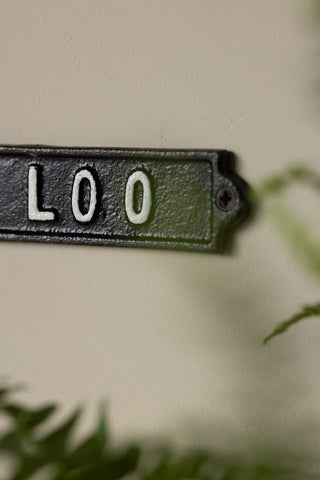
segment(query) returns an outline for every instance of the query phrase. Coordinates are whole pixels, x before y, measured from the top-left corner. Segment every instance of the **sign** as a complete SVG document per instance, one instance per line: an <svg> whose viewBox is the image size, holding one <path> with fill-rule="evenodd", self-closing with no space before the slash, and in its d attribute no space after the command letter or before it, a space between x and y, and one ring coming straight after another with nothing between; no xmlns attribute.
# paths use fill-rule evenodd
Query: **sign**
<svg viewBox="0 0 320 480"><path fill-rule="evenodd" d="M214 252L222 251L226 232L243 217L247 209L245 183L232 171L233 154L222 150L167 150L143 149L80 148L33 146L0 146L0 240L15 240L72 243L99 245L167 248Z"/></svg>

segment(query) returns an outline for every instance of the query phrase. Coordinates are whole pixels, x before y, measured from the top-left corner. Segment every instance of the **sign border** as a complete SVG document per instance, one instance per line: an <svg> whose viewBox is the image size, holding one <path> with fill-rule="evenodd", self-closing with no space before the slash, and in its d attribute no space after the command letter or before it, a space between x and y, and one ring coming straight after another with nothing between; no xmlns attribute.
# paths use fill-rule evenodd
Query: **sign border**
<svg viewBox="0 0 320 480"><path fill-rule="evenodd" d="M232 228L246 215L248 210L247 191L247 185L234 171L235 157L233 153L226 150L206 149L164 149L146 148L142 149L128 148L78 147L64 147L33 145L21 145L17 146L4 145L0 147L0 157L27 157L35 164L41 160L64 157L65 161L69 158L93 159L102 159L107 156L107 162L114 159L139 161L150 160L160 161L163 159L181 162L196 161L209 162L211 169L211 204L210 217L211 236L210 240L179 238L165 238L150 236L137 236L101 234L94 233L33 231L17 230L0 228L0 240L29 241L52 243L63 243L89 245L119 246L199 251L216 253L223 251ZM231 211L223 211L218 208L216 200L217 193L223 188L227 188L234 192L235 204Z"/></svg>

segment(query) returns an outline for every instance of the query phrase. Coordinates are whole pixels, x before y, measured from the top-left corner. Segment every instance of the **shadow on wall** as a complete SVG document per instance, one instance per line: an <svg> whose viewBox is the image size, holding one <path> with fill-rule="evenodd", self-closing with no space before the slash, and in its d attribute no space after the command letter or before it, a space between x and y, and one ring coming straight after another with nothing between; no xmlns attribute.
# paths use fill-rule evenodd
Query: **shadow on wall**
<svg viewBox="0 0 320 480"><path fill-rule="evenodd" d="M194 268L191 261L180 268L178 281L185 284L200 314L196 319L200 329L204 329L205 333L197 347L210 353L214 359L210 365L224 375L225 403L229 408L224 418L203 419L200 415L196 417L185 412L181 425L181 433L194 444L212 443L226 452L227 445L234 445L234 450L254 459L263 458L270 464L270 459L291 465L305 466L310 469L312 465L317 465L319 453L320 416L315 407L317 393L312 386L314 377L313 372L320 367L318 358L312 358L312 371L308 370L311 353L304 348L301 330L296 331L296 337L286 335L271 341L265 348L261 342L276 323L289 313L286 303L290 296L291 278L278 278L276 269L269 265L276 260L267 257L270 252L261 245L261 254L255 249L247 254L246 260L234 257L222 267L219 259L216 271L214 261L203 262L201 268ZM309 4L315 34L320 42L320 0L314 0ZM320 80L313 91L313 102L319 114ZM309 319L307 329L318 328L318 318L312 325ZM210 386L214 400L217 388L213 380ZM317 61L313 63L318 72L319 47L316 52ZM250 264L256 265L255 270L262 273L258 279ZM318 216L318 201L316 209L307 213ZM217 406L213 400L212 411ZM276 311L283 305L283 312ZM302 297L296 301L303 303ZM316 343L319 330L314 330L317 334Z"/></svg>
<svg viewBox="0 0 320 480"><path fill-rule="evenodd" d="M320 433L320 417L315 418L309 408L310 394L310 381L305 376L305 367L299 365L306 353L298 350L296 343L289 342L283 337L264 348L262 341L266 333L279 314L274 308L285 293L286 287L278 288L278 280L272 277L267 285L260 282L249 270L237 275L243 281L229 281L236 269L228 267L222 271L220 264L218 280L214 267L214 261L203 263L201 270L188 267L186 262L180 272L178 282L185 283L192 297L202 314L196 319L199 329L203 329L202 345L198 343L197 348L207 352L208 367L222 375L224 385L222 396L225 402L226 412L224 417L193 416L186 412L182 415L180 424L183 437L189 439L193 445L212 444L223 452L233 446L235 452L255 460L261 459L270 463L270 459L301 467L305 462L309 467L317 455L313 448ZM213 376L212 384L207 386L212 392L213 399L217 398L217 387ZM212 413L216 407L215 399L213 400ZM265 267L260 257L262 273ZM258 263L259 259L251 258L252 262Z"/></svg>

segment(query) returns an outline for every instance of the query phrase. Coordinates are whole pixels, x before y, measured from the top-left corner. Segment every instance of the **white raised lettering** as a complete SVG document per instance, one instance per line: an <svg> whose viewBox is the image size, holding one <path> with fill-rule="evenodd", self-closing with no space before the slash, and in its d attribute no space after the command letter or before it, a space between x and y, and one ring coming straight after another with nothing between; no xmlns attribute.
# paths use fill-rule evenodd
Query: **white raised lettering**
<svg viewBox="0 0 320 480"><path fill-rule="evenodd" d="M143 171L139 170L134 172L129 176L126 187L125 196L125 207L126 213L130 222L134 224L141 224L145 223L148 219L150 214L152 202L152 198L150 182L148 176ZM141 211L137 213L134 209L134 190L136 182L141 182L143 189L143 195L142 206Z"/></svg>
<svg viewBox="0 0 320 480"><path fill-rule="evenodd" d="M92 220L96 208L97 202L97 189L96 182L91 172L87 169L82 169L75 174L72 192L72 211L74 216L77 221L82 223L86 223ZM79 204L80 185L82 180L87 179L90 184L90 201L88 210L86 213L82 213L80 209Z"/></svg>
<svg viewBox="0 0 320 480"><path fill-rule="evenodd" d="M28 174L28 220L45 221L53 221L55 218L55 212L48 210L39 210L39 200L38 195L39 197L38 186L38 166L30 166Z"/></svg>

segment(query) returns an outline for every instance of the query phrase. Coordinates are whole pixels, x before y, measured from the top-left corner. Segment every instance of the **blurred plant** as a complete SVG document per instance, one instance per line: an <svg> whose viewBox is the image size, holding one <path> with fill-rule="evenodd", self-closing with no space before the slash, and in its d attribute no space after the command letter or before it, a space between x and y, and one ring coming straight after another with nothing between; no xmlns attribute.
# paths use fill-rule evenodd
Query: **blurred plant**
<svg viewBox="0 0 320 480"><path fill-rule="evenodd" d="M115 448L111 443L106 423L105 408L100 409L96 426L87 438L77 443L73 439L74 430L81 416L82 411L79 407L59 426L48 432L43 433L43 424L57 411L57 405L52 403L35 408L30 408L12 400L14 389L3 385L0 389L0 416L8 418L10 426L0 433L0 454L5 455L13 461L13 473L4 480L25 480L35 478L35 474L42 474L41 478L48 480L120 480L254 480L290 480L306 478L300 474L296 476L292 471L274 465L269 467L257 462L245 462L215 455L211 452L199 451L179 452L167 447L152 447L146 444Z"/></svg>
<svg viewBox="0 0 320 480"><path fill-rule="evenodd" d="M320 243L316 242L311 236L310 229L289 210L279 203L272 205L269 209L272 218L276 223L280 231L289 245L294 250L295 254L301 258L305 264L317 277L320 281ZM297 166L289 168L282 173L267 179L257 188L252 191L252 200L254 204L260 206L271 196L273 200L288 187L297 182L305 184L320 193L320 175L309 168L304 166ZM293 325L307 318L314 316L320 316L320 302L314 304L305 306L286 320L278 325L264 340L265 344L269 342L272 338L284 332Z"/></svg>

